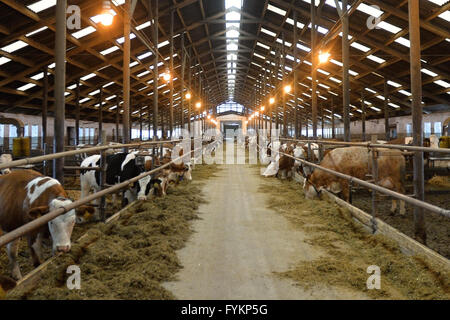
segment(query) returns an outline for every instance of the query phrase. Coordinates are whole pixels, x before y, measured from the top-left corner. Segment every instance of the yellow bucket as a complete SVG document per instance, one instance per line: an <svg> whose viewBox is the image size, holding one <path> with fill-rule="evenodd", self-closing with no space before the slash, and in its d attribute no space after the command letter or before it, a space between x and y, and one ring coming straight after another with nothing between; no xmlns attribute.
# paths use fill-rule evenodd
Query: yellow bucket
<svg viewBox="0 0 450 320"><path fill-rule="evenodd" d="M450 148L450 136L443 136L439 139L440 143L439 141L439 147L442 148Z"/></svg>
<svg viewBox="0 0 450 320"><path fill-rule="evenodd" d="M14 138L13 141L13 148L12 152L14 158L23 157L28 157L30 156L31 144L30 137L25 137L27 138Z"/></svg>

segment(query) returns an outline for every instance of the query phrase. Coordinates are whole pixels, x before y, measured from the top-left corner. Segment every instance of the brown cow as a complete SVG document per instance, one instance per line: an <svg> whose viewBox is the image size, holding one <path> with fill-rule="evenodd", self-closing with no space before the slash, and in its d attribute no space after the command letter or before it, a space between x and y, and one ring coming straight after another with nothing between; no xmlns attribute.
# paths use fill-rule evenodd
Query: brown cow
<svg viewBox="0 0 450 320"><path fill-rule="evenodd" d="M6 232L9 232L33 220L42 215L72 203L66 192L57 180L44 176L38 172L31 170L17 170L0 177L0 229ZM85 211L94 212L94 208L85 206L82 206L57 217L48 222L48 229L53 241L53 253L58 252L68 252L71 247L71 243L70 239L75 222L76 216L83 215ZM27 239L34 265L39 265L42 261L41 246L43 237L47 229L47 225L39 229L32 232L27 235ZM12 275L16 279L20 279L21 275L19 266L17 262L17 258L19 239L17 239L7 245L7 249Z"/></svg>
<svg viewBox="0 0 450 320"><path fill-rule="evenodd" d="M363 147L348 147L334 149L326 155L320 165L326 168L345 174L364 180L368 174L372 174L372 158L367 149ZM383 148L378 148L379 153L378 162L378 179L377 184L400 193L404 193L404 181L405 159L400 151ZM330 191L335 194L342 193L344 199L349 201L349 182L336 176L319 169L315 169L313 173L305 179L304 190L306 197L310 199L317 197L321 189L325 189ZM400 214L404 216L405 210L405 205L404 201L400 201ZM393 200L391 212L395 213L397 206L397 200Z"/></svg>
<svg viewBox="0 0 450 320"><path fill-rule="evenodd" d="M294 168L295 161L294 159L283 154L280 155L278 170L276 176L278 179L280 172L285 174L286 178L292 178L293 166ZM292 156L294 155L294 146L292 145L288 145L282 152Z"/></svg>

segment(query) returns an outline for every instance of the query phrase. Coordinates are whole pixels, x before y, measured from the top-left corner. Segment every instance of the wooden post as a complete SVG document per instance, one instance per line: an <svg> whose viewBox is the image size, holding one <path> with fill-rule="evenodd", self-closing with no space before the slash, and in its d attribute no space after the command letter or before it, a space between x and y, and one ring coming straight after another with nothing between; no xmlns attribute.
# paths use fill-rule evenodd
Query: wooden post
<svg viewBox="0 0 450 320"><path fill-rule="evenodd" d="M54 133L54 138L53 153L64 152L65 136L65 105L66 69L65 65L66 49L66 16L67 0L58 0L56 4L56 23L55 46L55 82L54 86L55 110ZM64 182L64 158L53 159L53 177L59 181L63 186Z"/></svg>
<svg viewBox="0 0 450 320"><path fill-rule="evenodd" d="M390 135L389 116L389 104L388 106L389 100L389 92L388 87L387 80L388 79L384 78L384 111L386 139L386 141L389 141L390 139Z"/></svg>
<svg viewBox="0 0 450 320"><path fill-rule="evenodd" d="M421 57L420 26L419 0L409 0L409 20L410 46L410 63L411 85L412 102L413 142L414 146L423 146L423 131L422 127L423 123L422 112L422 92L421 69ZM424 173L423 152L415 152L414 159L414 188L415 198L422 201L424 200ZM423 209L418 207L414 207L415 238L423 243L426 243L426 232Z"/></svg>
<svg viewBox="0 0 450 320"><path fill-rule="evenodd" d="M79 145L80 143L80 138L79 134L80 128L80 102L79 104L80 96L80 81L78 78L76 85L76 89L75 108L75 118L76 116L75 123L76 139L76 143L74 144Z"/></svg>

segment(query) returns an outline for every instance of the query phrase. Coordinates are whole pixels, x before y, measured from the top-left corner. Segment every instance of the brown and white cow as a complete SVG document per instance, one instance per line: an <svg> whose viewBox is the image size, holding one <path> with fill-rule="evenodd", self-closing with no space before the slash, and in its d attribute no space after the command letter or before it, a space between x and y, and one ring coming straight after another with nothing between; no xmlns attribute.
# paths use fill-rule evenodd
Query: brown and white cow
<svg viewBox="0 0 450 320"><path fill-rule="evenodd" d="M338 148L331 151L325 156L320 165L326 168L345 174L364 180L368 174L372 174L372 157L367 148L361 147L348 147L346 148ZM404 193L404 183L405 159L400 150L394 150L383 148L378 148L379 153L378 162L378 179L377 184L400 193ZM316 198L323 188L336 194L342 193L344 199L349 201L349 182L336 176L319 169L315 169L313 173L305 179L304 187L305 196L310 199ZM405 210L405 205L404 201L400 201L400 214L404 216ZM397 200L392 200L391 212L395 212L397 207Z"/></svg>
<svg viewBox="0 0 450 320"><path fill-rule="evenodd" d="M40 173L32 170L17 170L0 177L0 229L5 232L9 232L51 211L72 203L66 192L58 181L52 178L44 176ZM48 230L46 226L27 235L27 239L34 265L37 266L42 262L41 246L43 237L47 230L49 231L52 239L52 250L53 254L57 252L66 252L70 251L71 245L71 236L73 228L75 224L76 216L82 215L87 211L93 214L94 208L86 206L82 206L57 217L48 222ZM12 275L16 279L21 279L21 274L17 259L19 239L7 244L7 249Z"/></svg>

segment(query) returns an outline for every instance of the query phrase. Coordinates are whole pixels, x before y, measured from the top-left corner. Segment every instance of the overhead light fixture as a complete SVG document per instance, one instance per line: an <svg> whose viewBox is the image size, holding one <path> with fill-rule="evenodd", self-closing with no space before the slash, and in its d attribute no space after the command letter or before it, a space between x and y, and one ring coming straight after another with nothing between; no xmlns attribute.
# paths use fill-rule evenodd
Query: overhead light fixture
<svg viewBox="0 0 450 320"><path fill-rule="evenodd" d="M195 106L196 106L197 109L200 109L202 105L201 102L197 102Z"/></svg>
<svg viewBox="0 0 450 320"><path fill-rule="evenodd" d="M263 107L262 105L260 109L261 111L262 113L265 109L264 105Z"/></svg>
<svg viewBox="0 0 450 320"><path fill-rule="evenodd" d="M319 54L319 61L320 63L324 63L328 62L329 59L331 55L329 54L331 53L325 52L320 51Z"/></svg>
<svg viewBox="0 0 450 320"><path fill-rule="evenodd" d="M189 100L190 100L192 96L190 92L188 92L185 96L186 99Z"/></svg>
<svg viewBox="0 0 450 320"><path fill-rule="evenodd" d="M275 98L273 97L272 96L269 100L269 102L271 105L275 103Z"/></svg>
<svg viewBox="0 0 450 320"><path fill-rule="evenodd" d="M102 8L102 12L99 16L100 23L104 25L105 26L110 26L113 22L114 16L111 8L111 4L109 0L104 0L103 3Z"/></svg>
<svg viewBox="0 0 450 320"><path fill-rule="evenodd" d="M286 85L284 88L284 92L286 93L290 93L292 89L291 85Z"/></svg>
<svg viewBox="0 0 450 320"><path fill-rule="evenodd" d="M171 75L169 71L167 71L162 75L164 80L164 81L169 82L171 79Z"/></svg>

